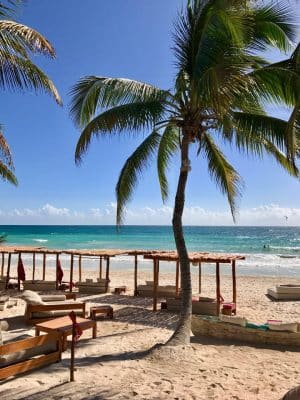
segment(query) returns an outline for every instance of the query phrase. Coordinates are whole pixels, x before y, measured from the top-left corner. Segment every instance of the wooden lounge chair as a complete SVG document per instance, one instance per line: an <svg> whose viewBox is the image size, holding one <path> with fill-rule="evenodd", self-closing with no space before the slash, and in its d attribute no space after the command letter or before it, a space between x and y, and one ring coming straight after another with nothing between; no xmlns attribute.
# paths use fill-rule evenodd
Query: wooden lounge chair
<svg viewBox="0 0 300 400"><path fill-rule="evenodd" d="M37 337L29 337L25 339L14 341L0 345L0 380L26 372L61 360L62 342L60 332L53 332Z"/></svg>
<svg viewBox="0 0 300 400"><path fill-rule="evenodd" d="M110 290L109 283L110 281L106 279L98 279L96 283L91 279L86 279L86 282L78 282L76 285L79 291L79 293L95 293L97 294L106 293Z"/></svg>
<svg viewBox="0 0 300 400"><path fill-rule="evenodd" d="M77 315L77 313L84 318L86 309L86 304L82 302L70 301L54 301L47 302L43 301L43 298L36 293L31 291L25 291L20 297L26 302L25 317L27 323L32 324L49 320L58 317L64 316L69 314L71 310L75 311Z"/></svg>
<svg viewBox="0 0 300 400"><path fill-rule="evenodd" d="M68 315L73 309L76 313L84 318L86 311L86 304L82 302L74 302L76 301L66 302L61 301L59 302L48 302L44 304L27 304L25 314L26 322L29 324L34 324L40 322L46 321L53 318Z"/></svg>
<svg viewBox="0 0 300 400"><path fill-rule="evenodd" d="M162 286L161 285L157 287L157 296L159 297L168 298L172 298L176 297L176 286L172 285L168 285ZM146 281L146 285L138 285L137 287L138 295L142 297L153 297L154 287L153 281Z"/></svg>

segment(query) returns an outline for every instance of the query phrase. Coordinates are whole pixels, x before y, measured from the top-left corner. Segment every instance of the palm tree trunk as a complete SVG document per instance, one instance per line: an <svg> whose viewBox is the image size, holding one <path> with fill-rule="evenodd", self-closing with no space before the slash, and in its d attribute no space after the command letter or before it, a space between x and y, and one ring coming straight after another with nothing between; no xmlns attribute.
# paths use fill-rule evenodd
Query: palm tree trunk
<svg viewBox="0 0 300 400"><path fill-rule="evenodd" d="M184 208L185 196L185 191L189 169L190 169L189 164L188 152L189 148L189 135L184 135L181 148L181 168L178 183L175 201L172 224L173 226L173 231L180 262L181 284L181 309L179 321L175 331L166 344L171 345L190 344L190 339L191 314L192 308L192 292L190 266L182 226L182 217Z"/></svg>

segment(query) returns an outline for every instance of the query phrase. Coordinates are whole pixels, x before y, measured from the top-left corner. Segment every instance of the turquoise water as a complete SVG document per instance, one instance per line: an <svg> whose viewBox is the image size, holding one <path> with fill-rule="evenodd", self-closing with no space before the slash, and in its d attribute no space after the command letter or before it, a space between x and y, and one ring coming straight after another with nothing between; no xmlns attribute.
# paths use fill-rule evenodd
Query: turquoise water
<svg viewBox="0 0 300 400"><path fill-rule="evenodd" d="M247 257L246 261L242 263L242 273L254 275L260 274L267 275L289 275L300 276L300 227L198 227L186 226L185 235L189 251L207 251L237 253L244 253ZM119 233L114 226L7 226L1 225L0 232L7 234L7 245L21 245L42 246L61 249L74 248L94 248L99 249L103 248L150 249L174 249L175 245L171 226L124 226ZM119 264L124 267L128 266L122 257Z"/></svg>

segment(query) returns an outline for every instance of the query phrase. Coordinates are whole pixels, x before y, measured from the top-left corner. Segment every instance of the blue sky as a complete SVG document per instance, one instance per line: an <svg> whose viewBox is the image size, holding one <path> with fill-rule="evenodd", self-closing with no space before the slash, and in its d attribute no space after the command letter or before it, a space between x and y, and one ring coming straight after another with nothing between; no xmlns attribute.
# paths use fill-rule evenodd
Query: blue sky
<svg viewBox="0 0 300 400"><path fill-rule="evenodd" d="M172 25L181 1L177 0L116 0L112 1L80 0L28 0L27 5L20 10L18 20L38 30L50 40L58 53L55 61L35 55L34 60L54 81L62 97L64 106L60 109L50 97L44 94L4 92L1 96L1 121L4 125L6 137L13 153L19 184L17 188L3 182L0 183L0 224L29 224L50 223L91 224L114 223L115 200L114 189L121 166L140 140L116 139L94 140L80 168L74 165L74 149L79 135L68 116L69 94L70 87L81 77L88 74L132 78L151 83L164 88L171 88L174 69L171 37ZM300 225L300 183L285 173L271 160L267 158L262 161L241 155L227 148L226 154L244 178L245 188L240 204L239 225L286 224L286 214L290 225ZM192 154L193 167L187 190L187 196L185 222L196 224L231 224L227 201L219 192L209 177L205 163ZM127 223L171 224L171 212L179 165L174 164L169 173L170 187L170 198L166 205L162 204L154 165L144 174L129 208ZM285 115L279 110L272 110L279 117Z"/></svg>

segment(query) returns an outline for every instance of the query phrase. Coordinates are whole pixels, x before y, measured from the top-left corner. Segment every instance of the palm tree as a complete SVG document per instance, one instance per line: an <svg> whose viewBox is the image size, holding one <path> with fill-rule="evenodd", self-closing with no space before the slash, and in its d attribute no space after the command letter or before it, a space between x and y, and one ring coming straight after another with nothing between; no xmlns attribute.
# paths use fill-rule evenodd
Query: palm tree
<svg viewBox="0 0 300 400"><path fill-rule="evenodd" d="M126 205L131 198L139 177L154 156L156 156L159 181L163 200L167 199L168 187L166 172L171 158L175 153L180 154L181 162L172 223L181 268L182 302L179 323L168 344L190 343L191 285L190 265L182 225L182 216L184 208L186 183L191 169L189 154L191 146L197 146L198 155L206 159L210 175L227 198L234 219L237 211L236 200L241 193L242 181L238 173L226 158L220 147L223 142L236 146L237 150L263 157L266 153L274 157L291 176L300 177L296 163L300 147L299 124L269 116L265 111L265 102L285 103L291 106L299 105L299 77L293 72L282 66L271 66L261 55L269 45L284 51L288 51L296 35L289 10L282 3L274 6L254 6L251 1L217 0L191 0L179 15L175 26L174 43L177 71L173 90L163 90L148 84L128 79L88 76L81 79L72 88L71 115L81 132L76 148L75 161L80 164L93 136L117 135L123 133L130 135L147 131L151 132L142 142L124 164L116 186L117 208L117 224L121 225Z"/></svg>
<svg viewBox="0 0 300 400"><path fill-rule="evenodd" d="M25 90L32 89L36 91L45 91L52 95L58 104L61 104L61 100L57 90L52 81L48 78L46 74L33 63L29 57L33 54L38 53L55 58L55 51L51 44L40 33L29 27L12 20L15 14L17 4L21 2L17 0L11 0L6 2L0 2L0 90ZM9 147L3 135L1 125L0 127L0 176L4 179L16 185L18 181L13 173L13 163Z"/></svg>

